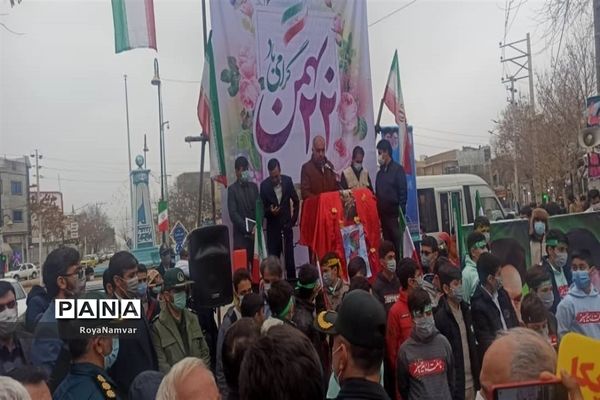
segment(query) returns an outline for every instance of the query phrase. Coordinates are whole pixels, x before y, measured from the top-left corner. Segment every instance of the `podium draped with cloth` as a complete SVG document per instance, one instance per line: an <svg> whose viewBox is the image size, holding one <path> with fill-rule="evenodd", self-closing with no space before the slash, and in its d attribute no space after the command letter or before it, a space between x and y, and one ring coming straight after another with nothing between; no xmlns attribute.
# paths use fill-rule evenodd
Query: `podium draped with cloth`
<svg viewBox="0 0 600 400"><path fill-rule="evenodd" d="M378 250L380 243L380 223L377 211L375 196L369 189L358 189L324 193L303 201L300 225L300 244L307 246L319 260L329 252L336 252L342 260L342 278L348 282L347 264L354 256L361 256L367 264L367 278L375 277L379 270L379 261Z"/></svg>

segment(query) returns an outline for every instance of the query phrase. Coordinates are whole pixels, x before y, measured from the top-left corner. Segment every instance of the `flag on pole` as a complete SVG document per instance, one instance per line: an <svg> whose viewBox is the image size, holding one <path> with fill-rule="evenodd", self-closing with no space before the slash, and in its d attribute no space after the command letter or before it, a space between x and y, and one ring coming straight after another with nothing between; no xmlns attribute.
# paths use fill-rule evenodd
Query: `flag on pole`
<svg viewBox="0 0 600 400"><path fill-rule="evenodd" d="M457 255L459 260L459 265L461 265L461 259L464 257L465 253L462 235L462 231L461 227L462 223L462 217L460 205L460 200L459 193L453 192L451 199L452 204L454 219L454 224L456 243Z"/></svg>
<svg viewBox="0 0 600 400"><path fill-rule="evenodd" d="M394 54L392 65L389 73L384 95L384 102L388 109L394 114L396 123L400 128L402 130L406 123L406 117L404 108L402 90L400 80L398 57L397 49Z"/></svg>
<svg viewBox="0 0 600 400"><path fill-rule="evenodd" d="M153 0L112 0L113 19L115 36L115 52L118 53L136 48L151 48L157 50L154 11Z"/></svg>
<svg viewBox="0 0 600 400"><path fill-rule="evenodd" d="M411 234L408 226L405 219L404 214L401 209L399 210L400 216L400 230L402 233L402 258L412 258L420 266L420 259L413 242Z"/></svg>
<svg viewBox="0 0 600 400"><path fill-rule="evenodd" d="M475 202L475 215L478 216L485 216L485 215L481 201L480 195L478 190L476 191Z"/></svg>
<svg viewBox="0 0 600 400"><path fill-rule="evenodd" d="M227 182L224 151L217 91L216 75L212 45L212 33L211 31L207 44L199 100L197 108L197 113L199 121L204 133L208 135L209 141L209 150L211 166L210 170L212 179L226 186Z"/></svg>
<svg viewBox="0 0 600 400"><path fill-rule="evenodd" d="M263 231L263 219L264 217L262 201L259 198L256 202L256 221L255 228L254 247L253 264L252 262L253 272L259 271L260 263L267 257L266 244Z"/></svg>
<svg viewBox="0 0 600 400"><path fill-rule="evenodd" d="M167 201L161 200L158 205L158 228L159 232L167 232L168 230L169 225L168 220L168 205Z"/></svg>

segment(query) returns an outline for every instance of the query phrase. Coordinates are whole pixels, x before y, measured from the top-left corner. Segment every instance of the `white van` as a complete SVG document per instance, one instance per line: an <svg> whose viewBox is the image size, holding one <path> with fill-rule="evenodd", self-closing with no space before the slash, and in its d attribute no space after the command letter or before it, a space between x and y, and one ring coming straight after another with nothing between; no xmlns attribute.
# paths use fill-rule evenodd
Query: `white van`
<svg viewBox="0 0 600 400"><path fill-rule="evenodd" d="M450 234L455 225L452 204L452 194L457 192L461 208L462 224L468 224L473 222L475 218L475 201L476 191L478 191L485 215L492 221L504 219L505 215L500 203L494 192L480 176L466 174L451 174L447 175L417 176L417 183L420 219L420 223L426 233L446 232Z"/></svg>

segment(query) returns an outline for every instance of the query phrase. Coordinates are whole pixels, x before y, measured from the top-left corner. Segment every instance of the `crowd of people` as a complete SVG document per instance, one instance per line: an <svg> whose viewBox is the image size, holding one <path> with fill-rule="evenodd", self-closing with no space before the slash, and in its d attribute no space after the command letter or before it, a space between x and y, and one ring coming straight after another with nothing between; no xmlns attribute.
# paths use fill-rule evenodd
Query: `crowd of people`
<svg viewBox="0 0 600 400"><path fill-rule="evenodd" d="M194 303L189 276L189 254L184 250L175 264L169 247L160 247L161 263L157 268L146 268L129 251L116 252L103 275L103 291L88 291L79 251L65 246L50 252L43 265L43 285L31 288L24 320L19 322L15 290L11 284L0 281L0 399L22 399L237 400L375 399L390 400L437 399L459 400L492 399L494 385L554 378L559 341L570 331L600 340L600 321L585 315L600 315L600 295L591 278L599 272L588 250L571 250L565 233L547 229L548 211L535 208L529 214L533 265L521 277L518 271L495 254L490 243L490 221L478 216L462 255L449 234L423 237L419 246L420 258L402 258L398 219L406 204L406 183L402 167L392 160L390 143L384 140L377 145L380 168L376 182L377 208L385 220L375 268L359 256L347 261L333 251L297 268L291 255L289 235L298 218L299 199L288 176L282 175L278 160L268 162L269 177L259 186L251 182L248 161L242 156L235 161L237 181L228 188L228 208L233 226L234 248L246 249L251 255L255 231L247 222L261 206L265 211L269 256L260 263L259 283L245 267L232 272L233 302L223 315ZM58 320L54 308L58 299L141 299L142 318L131 320ZM325 140L318 136L313 142L313 156L302 168L302 199L339 187L325 157ZM343 172L342 187L373 187L361 164L365 153L359 146L353 150L353 164ZM89 328L127 326L135 331L132 335L76 334L81 326ZM573 399L582 399L576 380L563 373L562 379Z"/></svg>

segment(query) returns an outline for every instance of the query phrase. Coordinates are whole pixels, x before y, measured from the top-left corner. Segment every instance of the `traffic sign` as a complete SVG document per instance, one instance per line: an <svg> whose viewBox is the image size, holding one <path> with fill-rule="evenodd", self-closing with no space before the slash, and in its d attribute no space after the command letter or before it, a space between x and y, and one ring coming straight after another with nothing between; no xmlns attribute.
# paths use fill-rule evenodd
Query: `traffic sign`
<svg viewBox="0 0 600 400"><path fill-rule="evenodd" d="M188 234L188 232L180 221L177 221L174 225L171 231L170 235L173 240L176 244L175 249L176 254L180 254L179 253L183 247L183 245Z"/></svg>

